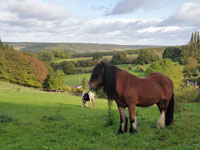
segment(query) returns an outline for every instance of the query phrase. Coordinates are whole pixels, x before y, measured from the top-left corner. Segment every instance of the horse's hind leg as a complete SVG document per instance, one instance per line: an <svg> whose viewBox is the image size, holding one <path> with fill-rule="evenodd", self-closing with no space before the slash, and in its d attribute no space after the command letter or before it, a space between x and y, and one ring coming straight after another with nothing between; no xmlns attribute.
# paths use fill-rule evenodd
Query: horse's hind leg
<svg viewBox="0 0 200 150"><path fill-rule="evenodd" d="M132 105L129 105L128 109L129 108L130 125L130 130L128 131L132 134L133 133L137 133L137 124L136 120L135 107L136 109L135 105L136 104Z"/></svg>
<svg viewBox="0 0 200 150"><path fill-rule="evenodd" d="M125 108L118 106L118 108L120 115L120 126L118 132L118 134L122 133L127 132L127 127L128 123L127 125L127 119L126 115Z"/></svg>
<svg viewBox="0 0 200 150"><path fill-rule="evenodd" d="M161 114L160 118L157 123L157 127L159 128L163 128L165 125L165 116L166 110L167 106L166 108L166 102L168 101L164 100L160 100L159 104L158 102L157 105Z"/></svg>

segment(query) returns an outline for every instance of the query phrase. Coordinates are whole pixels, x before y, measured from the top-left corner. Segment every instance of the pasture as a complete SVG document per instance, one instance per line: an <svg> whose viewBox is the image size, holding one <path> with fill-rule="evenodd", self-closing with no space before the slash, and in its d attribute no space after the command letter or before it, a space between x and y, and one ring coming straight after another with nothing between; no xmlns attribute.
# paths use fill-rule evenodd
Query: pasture
<svg viewBox="0 0 200 150"><path fill-rule="evenodd" d="M119 115L115 104L113 105L112 114L113 124L108 127L108 110L107 101L102 99L95 99L95 109L91 109L90 104L88 108L81 108L81 98L61 93L53 93L43 92L36 89L22 87L4 82L0 82L0 150L57 150L78 150L93 149L97 150L108 149L171 149L183 149L187 150L200 149L200 103L193 103L181 104L181 111L175 114L175 120L172 126L161 129L156 128L156 123L160 116L158 109L156 106L145 108L137 108L138 129L138 133L133 135L127 133L120 135L116 135L119 125Z"/></svg>

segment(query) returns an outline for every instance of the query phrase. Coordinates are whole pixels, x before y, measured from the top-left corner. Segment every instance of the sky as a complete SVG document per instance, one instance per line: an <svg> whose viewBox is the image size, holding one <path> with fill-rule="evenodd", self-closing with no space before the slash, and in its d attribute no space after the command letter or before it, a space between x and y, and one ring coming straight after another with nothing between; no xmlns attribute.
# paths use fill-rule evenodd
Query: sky
<svg viewBox="0 0 200 150"><path fill-rule="evenodd" d="M58 42L89 43L116 44L127 45L183 45L188 43L192 32L199 31L200 29L200 0L0 0L0 37L2 41L13 42Z"/></svg>

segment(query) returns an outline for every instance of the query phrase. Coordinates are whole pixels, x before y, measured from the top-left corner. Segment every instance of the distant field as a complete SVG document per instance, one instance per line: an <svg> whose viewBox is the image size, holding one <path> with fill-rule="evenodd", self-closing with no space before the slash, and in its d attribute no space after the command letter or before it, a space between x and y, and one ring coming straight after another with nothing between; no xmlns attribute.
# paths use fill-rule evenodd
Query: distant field
<svg viewBox="0 0 200 150"><path fill-rule="evenodd" d="M51 51L58 49L63 49L61 50L69 51L73 53L86 53L91 52L89 53L96 52L117 51L137 49L146 48L158 47L159 46L143 45L123 45L109 44L105 44L87 43L40 43L22 42L7 42L6 44L12 45L20 51L31 52L37 52L42 50Z"/></svg>
<svg viewBox="0 0 200 150"><path fill-rule="evenodd" d="M136 112L138 124L138 133L131 135L127 133L120 135L116 135L119 125L119 114L115 103L113 106L113 124L110 126L106 126L107 122L107 101L102 99L95 99L95 109L91 109L90 104L88 108L81 108L81 98L60 93L43 92L36 89L20 87L16 85L0 82L0 149L3 150L130 150L134 149L139 150L169 149L194 150L200 150L200 103L194 103L182 104L181 112L175 114L175 120L172 126L161 129L156 128L156 124L160 116L158 109L155 105L147 108L137 108ZM2 122L7 120L9 122Z"/></svg>
<svg viewBox="0 0 200 150"><path fill-rule="evenodd" d="M89 60L93 58L91 57L82 57L80 58L76 58L62 59L57 60L53 63L60 63L64 61L76 61L74 62L81 60ZM130 55L127 55L128 60L129 59L133 59L132 60L137 58L138 54L134 54ZM107 59L109 62L112 58L112 56L103 56L103 59Z"/></svg>
<svg viewBox="0 0 200 150"><path fill-rule="evenodd" d="M67 75L65 79L65 84L71 86L80 85L83 78L85 78L89 80L91 73L86 73L88 74L81 74ZM137 69L137 65L135 64L130 65L132 66L132 68L129 72L139 77L144 77L145 75L143 74L145 73ZM128 64L124 64L122 65L118 65L116 66L124 70L128 71ZM92 69L94 67L90 67L88 68L87 66L88 69Z"/></svg>
<svg viewBox="0 0 200 150"><path fill-rule="evenodd" d="M54 62L55 63L60 63L64 61L76 61L74 62L81 60L88 60L93 58L91 57L84 57L80 58L74 58L64 59L60 59Z"/></svg>
<svg viewBox="0 0 200 150"><path fill-rule="evenodd" d="M127 58L132 60L137 58L138 54L134 54L130 55L127 55Z"/></svg>
<svg viewBox="0 0 200 150"><path fill-rule="evenodd" d="M85 78L88 80L89 80L91 74L89 73L85 74L81 74L67 75L65 79L65 84L70 86L81 85L82 79Z"/></svg>

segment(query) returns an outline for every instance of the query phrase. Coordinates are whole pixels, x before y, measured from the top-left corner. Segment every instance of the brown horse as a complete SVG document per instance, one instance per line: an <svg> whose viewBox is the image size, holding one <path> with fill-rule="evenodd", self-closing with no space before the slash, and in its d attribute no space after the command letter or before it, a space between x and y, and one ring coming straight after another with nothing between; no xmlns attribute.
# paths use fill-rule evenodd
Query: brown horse
<svg viewBox="0 0 200 150"><path fill-rule="evenodd" d="M116 104L117 104L120 115L120 125L118 133L123 133L127 131L128 123L125 111L126 107L128 107L129 113L130 123L131 123L129 132L132 133L137 132L136 118L136 114L135 112L136 106L145 107L151 106L157 104L158 107L161 114L160 118L156 126L163 128L166 124L168 126L173 122L174 104L173 84L171 80L166 76L160 73L152 73L147 76L143 78L139 78L131 74L112 65L109 65L105 63L101 62L102 63L96 65L93 70L89 83L90 90L97 91L102 86L109 100L115 100Z"/></svg>

